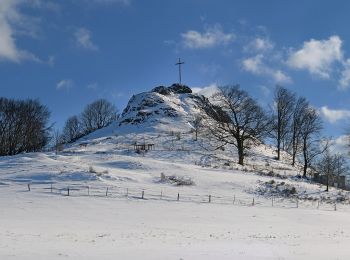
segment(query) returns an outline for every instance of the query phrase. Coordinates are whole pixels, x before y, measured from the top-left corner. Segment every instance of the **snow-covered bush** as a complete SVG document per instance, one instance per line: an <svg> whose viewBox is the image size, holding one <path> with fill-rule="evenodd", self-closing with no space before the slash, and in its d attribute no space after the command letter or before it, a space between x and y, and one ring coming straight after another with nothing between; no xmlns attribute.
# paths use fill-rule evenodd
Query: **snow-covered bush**
<svg viewBox="0 0 350 260"><path fill-rule="evenodd" d="M293 185L283 182L276 182L273 178L272 180L265 182L263 182L259 181L259 185L256 191L258 194L265 195L288 197L295 196L293 195L297 194L297 190Z"/></svg>
<svg viewBox="0 0 350 260"><path fill-rule="evenodd" d="M186 176L179 176L173 175L167 176L163 173L161 173L160 176L160 180L159 182L163 183L167 183L179 186L187 185L185 186L194 185L194 182L190 177Z"/></svg>
<svg viewBox="0 0 350 260"><path fill-rule="evenodd" d="M89 173L97 173L97 171L91 166L89 166Z"/></svg>

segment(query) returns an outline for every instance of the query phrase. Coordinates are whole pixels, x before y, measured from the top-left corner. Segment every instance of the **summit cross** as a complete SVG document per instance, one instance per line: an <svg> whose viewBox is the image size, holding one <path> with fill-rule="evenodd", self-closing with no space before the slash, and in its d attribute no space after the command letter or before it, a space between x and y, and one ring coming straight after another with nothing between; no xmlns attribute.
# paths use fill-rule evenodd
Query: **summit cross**
<svg viewBox="0 0 350 260"><path fill-rule="evenodd" d="M179 58L177 63L174 65L179 66L179 84L181 85L182 76L181 73L181 65L185 64L184 63L183 60L182 62L180 58Z"/></svg>

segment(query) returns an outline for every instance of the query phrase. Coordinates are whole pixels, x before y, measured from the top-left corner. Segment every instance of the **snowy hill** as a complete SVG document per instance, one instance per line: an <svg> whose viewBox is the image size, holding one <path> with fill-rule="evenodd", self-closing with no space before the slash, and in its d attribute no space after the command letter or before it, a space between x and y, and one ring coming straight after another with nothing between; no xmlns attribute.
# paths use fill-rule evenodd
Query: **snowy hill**
<svg viewBox="0 0 350 260"><path fill-rule="evenodd" d="M187 123L193 120L194 115L200 113L197 103L201 96L192 93L192 90L187 86L176 84L171 85L173 86L167 87L162 86L154 88L152 91L138 94L133 96L128 103L127 107L124 110L119 121L119 125L138 125L143 124L139 127L143 127L151 125L171 125L171 128L178 129L185 127L185 129L189 127Z"/></svg>
<svg viewBox="0 0 350 260"><path fill-rule="evenodd" d="M11 157L0 157L0 206L7 209L0 223L0 259L9 259L13 256L28 259L94 259L102 255L102 259L271 259L329 259L334 255L323 248L346 248L350 236L349 229L342 226L350 216L349 193L331 188L327 194L324 186L297 178L300 168L290 166L289 154L283 153L281 161L275 161L275 147L262 144L249 151L245 166L238 165L236 152L233 147L216 150L211 146L205 131L201 131L196 142L190 123L195 113L201 113L196 102L200 97L186 87L174 85L169 87L161 87L133 96L118 121L85 137L70 145L57 155L51 152L23 154ZM154 144L154 149L146 152L134 149L134 144ZM339 259L345 259L349 252L339 250ZM317 227L318 222L327 227L322 231Z"/></svg>

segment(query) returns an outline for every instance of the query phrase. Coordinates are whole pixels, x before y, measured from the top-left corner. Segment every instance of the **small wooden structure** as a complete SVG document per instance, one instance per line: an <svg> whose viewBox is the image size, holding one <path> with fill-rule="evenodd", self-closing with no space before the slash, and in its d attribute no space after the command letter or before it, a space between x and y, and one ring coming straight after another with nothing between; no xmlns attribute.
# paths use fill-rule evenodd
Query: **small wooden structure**
<svg viewBox="0 0 350 260"><path fill-rule="evenodd" d="M137 151L145 151L154 150L154 144L136 144L135 142L134 146L134 150Z"/></svg>

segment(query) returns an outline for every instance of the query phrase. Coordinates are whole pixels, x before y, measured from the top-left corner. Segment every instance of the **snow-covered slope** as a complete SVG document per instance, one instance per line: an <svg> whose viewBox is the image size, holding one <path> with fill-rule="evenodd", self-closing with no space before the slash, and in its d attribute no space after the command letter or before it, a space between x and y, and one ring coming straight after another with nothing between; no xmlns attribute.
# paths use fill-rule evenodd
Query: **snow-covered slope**
<svg viewBox="0 0 350 260"><path fill-rule="evenodd" d="M331 188L329 193L324 191L325 187L296 177L301 169L291 166L288 154L283 153L283 161L276 161L274 146L261 145L249 151L245 166L238 166L235 148L231 147L213 151L203 130L196 142L190 124L194 114L200 112L196 104L197 96L188 89L174 85L169 88L160 88L136 95L132 98L119 121L95 132L68 146L56 156L53 152L24 154L11 157L0 157L0 207L5 209L0 222L0 259L7 259L95 259L99 257L105 259L295 259L345 259L350 253L347 247L350 235L347 222L350 212L349 193ZM154 149L147 152L135 151L134 144L154 144ZM316 223L326 227L321 230Z"/></svg>

